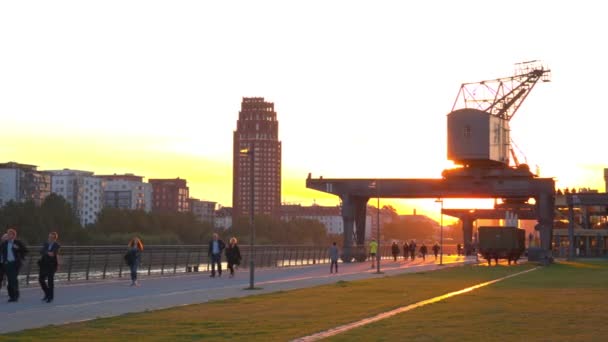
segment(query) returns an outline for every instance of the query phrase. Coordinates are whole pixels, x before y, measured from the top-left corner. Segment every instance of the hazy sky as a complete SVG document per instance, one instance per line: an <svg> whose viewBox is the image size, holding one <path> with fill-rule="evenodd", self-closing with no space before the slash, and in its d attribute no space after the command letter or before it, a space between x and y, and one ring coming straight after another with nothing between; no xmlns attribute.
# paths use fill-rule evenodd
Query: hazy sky
<svg viewBox="0 0 608 342"><path fill-rule="evenodd" d="M514 63L539 58L552 69L553 83L538 84L511 123L513 137L531 165L539 165L543 177L555 177L559 187L587 186L603 190L603 167L608 166L608 155L602 150L607 111L602 104L606 90L608 51L604 45L608 28L603 3L598 1L323 1L77 1L0 1L0 113L3 142L0 146L0 160L37 164L42 169L68 168L90 170L98 174L132 172L149 178L178 177L187 178L193 196L231 206L232 140L242 96L261 96L275 103L283 149L283 202L337 204L337 198L304 188L306 175L330 177L438 177L450 163L446 159L446 119L461 83L512 75ZM396 201L397 208L415 207L436 212L436 203Z"/></svg>

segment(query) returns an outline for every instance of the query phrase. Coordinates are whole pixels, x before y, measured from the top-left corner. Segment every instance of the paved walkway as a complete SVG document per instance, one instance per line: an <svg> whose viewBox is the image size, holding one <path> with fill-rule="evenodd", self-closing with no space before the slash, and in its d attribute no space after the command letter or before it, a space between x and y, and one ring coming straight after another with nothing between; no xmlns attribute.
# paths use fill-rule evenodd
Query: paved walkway
<svg viewBox="0 0 608 342"><path fill-rule="evenodd" d="M329 274L328 264L286 268L265 268L256 270L256 285L260 290L249 291L244 289L249 286L249 272L246 268L239 270L234 278L229 278L225 272L222 278L210 278L208 273L192 273L174 276L141 279L141 287L129 287L130 281L124 279L61 285L55 288L55 301L50 304L41 302L42 292L38 287L25 288L21 290L21 297L18 303L6 303L6 289L2 290L0 306L0 333L4 333L54 324L62 324L124 314L206 302L213 300L308 287L331 283L341 280L348 281L411 272L435 270L439 267L430 256L425 263L421 259L405 262L401 259L397 262L385 260L381 263L384 274L378 275L368 262L362 263L340 264L340 274ZM467 263L475 263L475 259L452 256L444 256L444 267L458 266Z"/></svg>

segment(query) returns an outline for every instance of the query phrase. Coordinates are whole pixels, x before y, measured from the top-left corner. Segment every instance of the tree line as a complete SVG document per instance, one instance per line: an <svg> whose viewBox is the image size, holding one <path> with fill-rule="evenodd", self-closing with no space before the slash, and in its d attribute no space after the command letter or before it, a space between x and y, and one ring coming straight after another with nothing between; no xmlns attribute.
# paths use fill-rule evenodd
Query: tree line
<svg viewBox="0 0 608 342"><path fill-rule="evenodd" d="M45 241L49 232L57 230L62 244L71 245L125 244L134 236L138 236L147 244L206 244L214 231L212 222L201 222L191 213L152 212L148 213L141 210L131 210L104 208L99 215L96 223L83 228L69 203L60 195L50 194L39 207L32 202L21 203L11 202L0 208L0 227L6 228L11 227L17 228L20 239L29 244L38 244ZM254 221L256 238L256 244L296 244L321 245L329 243L330 238L326 233L325 227L317 220L296 219L286 222L264 216L257 216ZM219 232L225 241L235 235L241 244L248 244L250 240L250 227L248 218L240 218L235 221L231 229Z"/></svg>

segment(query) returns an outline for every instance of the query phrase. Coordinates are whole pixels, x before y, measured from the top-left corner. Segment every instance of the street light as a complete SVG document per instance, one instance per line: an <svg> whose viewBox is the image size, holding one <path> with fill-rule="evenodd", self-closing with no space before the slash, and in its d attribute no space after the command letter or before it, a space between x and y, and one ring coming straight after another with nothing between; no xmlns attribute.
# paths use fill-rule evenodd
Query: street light
<svg viewBox="0 0 608 342"><path fill-rule="evenodd" d="M254 285L255 265L254 261L255 257L255 237L254 214L254 153L253 142L250 147L245 149L240 149L240 156L249 156L250 162L250 207L249 214L250 236L250 278L250 284L248 289L254 290Z"/></svg>
<svg viewBox="0 0 608 342"><path fill-rule="evenodd" d="M376 190L377 204L377 240L376 238L377 244L377 249L376 253L377 263L377 274L381 274L380 263L381 258L380 256L381 252L380 243L380 208L379 187L379 183L377 179L374 182L369 185L369 188L372 188Z"/></svg>
<svg viewBox="0 0 608 342"><path fill-rule="evenodd" d="M442 266L443 264L443 217L443 199L440 198L434 201L439 204L440 202L441 206L440 226L440 261L439 265Z"/></svg>

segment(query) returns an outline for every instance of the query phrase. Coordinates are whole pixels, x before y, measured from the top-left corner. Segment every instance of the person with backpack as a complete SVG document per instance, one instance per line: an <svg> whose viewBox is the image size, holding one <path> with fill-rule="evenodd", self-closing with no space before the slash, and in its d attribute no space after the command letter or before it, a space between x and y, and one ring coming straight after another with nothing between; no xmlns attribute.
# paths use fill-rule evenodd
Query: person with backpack
<svg viewBox="0 0 608 342"><path fill-rule="evenodd" d="M141 255L144 249L144 246L142 242L138 237L134 237L128 244L127 249L125 256L125 260L127 264L130 268L131 278L131 286L135 286L139 287L140 285L137 278L137 274L139 265L141 261Z"/></svg>

